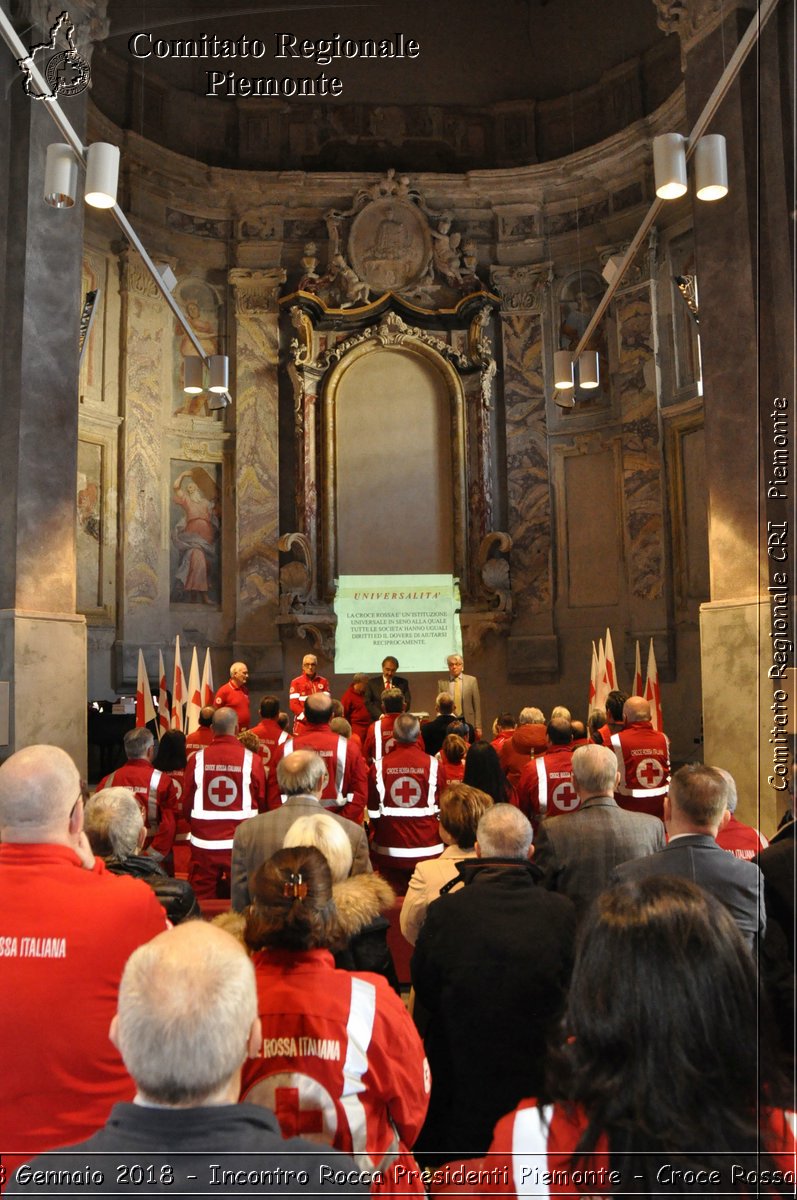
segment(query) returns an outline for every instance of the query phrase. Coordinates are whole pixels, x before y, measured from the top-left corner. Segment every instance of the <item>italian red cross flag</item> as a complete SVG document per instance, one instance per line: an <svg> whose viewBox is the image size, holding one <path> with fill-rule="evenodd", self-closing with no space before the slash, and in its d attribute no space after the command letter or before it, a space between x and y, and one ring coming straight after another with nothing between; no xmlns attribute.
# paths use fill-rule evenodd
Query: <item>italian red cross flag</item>
<svg viewBox="0 0 797 1200"><path fill-rule="evenodd" d="M156 720L156 716L144 660L143 651L139 648L138 655L138 663L136 697L136 727L142 727Z"/></svg>
<svg viewBox="0 0 797 1200"><path fill-rule="evenodd" d="M201 703L203 707L212 706L215 692L212 675L212 669L209 648L206 648L201 684Z"/></svg>
<svg viewBox="0 0 797 1200"><path fill-rule="evenodd" d="M663 722L661 705L660 690L657 667L654 650L653 640L651 637L650 641L647 668L647 677L645 687L644 697L650 703L651 711L651 719L653 728L659 731L663 731Z"/></svg>
<svg viewBox="0 0 797 1200"><path fill-rule="evenodd" d="M197 652L196 647L193 647L189 674L186 713L185 730L186 734L192 734L199 726L199 716L202 705L202 699Z"/></svg>
<svg viewBox="0 0 797 1200"><path fill-rule="evenodd" d="M159 738L170 729L170 716L168 696L167 683L162 651L159 650L159 682L158 705L157 726Z"/></svg>
<svg viewBox="0 0 797 1200"><path fill-rule="evenodd" d="M186 685L185 678L181 663L179 636L177 636L175 642L175 656L170 727L179 731L183 731L183 708L186 698Z"/></svg>
<svg viewBox="0 0 797 1200"><path fill-rule="evenodd" d="M635 665L632 695L639 696L643 696L643 684L641 666L641 655L639 642L637 639L635 653Z"/></svg>
<svg viewBox="0 0 797 1200"><path fill-rule="evenodd" d="M603 699L605 708L605 699L609 692L617 689L617 678L614 653L610 630L607 626L605 645L605 659L604 684Z"/></svg>
<svg viewBox="0 0 797 1200"><path fill-rule="evenodd" d="M592 653L588 699L588 716L590 716L597 706L596 701L597 696L598 674L598 659L596 647L594 641L592 643Z"/></svg>

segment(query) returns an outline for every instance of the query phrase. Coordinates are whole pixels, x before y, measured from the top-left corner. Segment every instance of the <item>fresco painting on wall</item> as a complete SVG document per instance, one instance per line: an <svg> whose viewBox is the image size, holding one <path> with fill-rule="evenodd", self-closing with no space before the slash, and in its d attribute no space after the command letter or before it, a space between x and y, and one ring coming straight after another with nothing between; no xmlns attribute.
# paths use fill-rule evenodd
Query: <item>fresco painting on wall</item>
<svg viewBox="0 0 797 1200"><path fill-rule="evenodd" d="M174 460L171 465L172 484L170 522L171 551L170 556L170 599L173 604L200 604L218 606L220 601L220 465L216 463L192 463Z"/></svg>
<svg viewBox="0 0 797 1200"><path fill-rule="evenodd" d="M219 307L216 295L211 287L199 279L190 279L180 283L174 292L206 354L210 355L218 353L219 321ZM185 356L195 356L197 351L180 324L175 321L173 380L173 416L208 416L206 393L188 395L183 391L184 375L183 360Z"/></svg>
<svg viewBox="0 0 797 1200"><path fill-rule="evenodd" d="M559 348L574 351L587 327L605 289L605 285L600 277L592 271L578 271L566 278L561 291L559 306ZM575 397L581 411L584 407L601 408L608 406L609 396L609 363L604 321L592 336L586 349L598 351L600 383L597 389L584 389L576 385Z"/></svg>
<svg viewBox="0 0 797 1200"><path fill-rule="evenodd" d="M78 445L76 552L77 560L77 610L83 612L92 611L101 607L102 485L103 449L102 445L80 439Z"/></svg>

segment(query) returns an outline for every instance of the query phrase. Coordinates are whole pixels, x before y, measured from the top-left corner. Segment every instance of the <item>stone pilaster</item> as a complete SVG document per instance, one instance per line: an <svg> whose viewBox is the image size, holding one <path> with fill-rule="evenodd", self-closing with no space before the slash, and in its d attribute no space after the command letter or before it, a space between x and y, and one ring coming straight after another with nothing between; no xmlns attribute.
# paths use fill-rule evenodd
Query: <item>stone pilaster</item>
<svg viewBox="0 0 797 1200"><path fill-rule="evenodd" d="M279 468L278 307L279 289L287 277L283 268L255 269L235 268L228 275L234 294L235 332L235 371L232 389L236 427L236 496L237 564L236 645L255 675L281 673L281 649L275 624L279 607Z"/></svg>

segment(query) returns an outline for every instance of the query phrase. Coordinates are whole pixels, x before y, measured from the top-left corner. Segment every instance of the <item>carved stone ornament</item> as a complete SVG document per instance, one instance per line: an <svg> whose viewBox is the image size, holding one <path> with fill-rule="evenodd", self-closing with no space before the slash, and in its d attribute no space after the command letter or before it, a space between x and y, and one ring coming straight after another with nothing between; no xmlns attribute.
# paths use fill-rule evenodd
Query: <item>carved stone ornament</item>
<svg viewBox="0 0 797 1200"><path fill-rule="evenodd" d="M68 9L70 23L74 28L75 44L82 57L90 61L94 46L107 38L111 24L107 16L108 0L39 0L13 0L11 7L11 17L33 27L30 36L23 34L23 42L38 41L37 33L48 33L64 9Z"/></svg>
<svg viewBox="0 0 797 1200"><path fill-rule="evenodd" d="M480 386L482 403L485 409L491 409L493 383L497 370L497 364L493 354L493 346L489 331L494 309L489 305L483 305L472 321L468 333L468 353L472 363L480 365Z"/></svg>
<svg viewBox="0 0 797 1200"><path fill-rule="evenodd" d="M199 442L195 441L184 440L181 445L181 457L184 461L191 462L199 461L212 462L218 462L218 448L212 449L207 441L203 441Z"/></svg>
<svg viewBox="0 0 797 1200"><path fill-rule="evenodd" d="M431 255L431 240L427 223L416 206L406 200L390 198L373 202L360 212L352 223L348 245L349 256L356 273L376 294L389 290L399 291L419 282L427 272Z"/></svg>
<svg viewBox="0 0 797 1200"><path fill-rule="evenodd" d="M479 548L477 565L480 573L483 589L491 597L491 606L494 610L510 615L512 611L509 554L512 547L512 538L504 531L493 531L484 537Z"/></svg>
<svg viewBox="0 0 797 1200"><path fill-rule="evenodd" d="M306 605L311 598L314 588L314 574L312 548L309 539L303 534L294 532L280 536L277 546L281 552L294 554L293 560L281 567L279 572L280 592L280 612L287 614Z"/></svg>
<svg viewBox="0 0 797 1200"><path fill-rule="evenodd" d="M553 279L553 266L551 262L542 264L492 267L490 273L491 283L500 296L503 310L541 313Z"/></svg>
<svg viewBox="0 0 797 1200"><path fill-rule="evenodd" d="M286 278L286 271L280 267L260 270L239 268L235 268L229 271L228 279L234 289L236 314L243 315L254 313L276 312L280 289Z"/></svg>
<svg viewBox="0 0 797 1200"><path fill-rule="evenodd" d="M298 337L291 340L290 345L290 353L294 363L298 366L304 366L312 362L313 348L313 327L309 316L297 305L292 305L289 311L292 327L297 331Z"/></svg>
<svg viewBox="0 0 797 1200"><path fill-rule="evenodd" d="M666 33L676 32L680 37L683 53L690 46L707 35L722 22L724 16L738 6L730 0L652 0L658 13L656 25Z"/></svg>
<svg viewBox="0 0 797 1200"><path fill-rule="evenodd" d="M151 275L136 251L126 246L120 255L120 274L121 290L125 292L156 299L160 298L160 292Z"/></svg>
<svg viewBox="0 0 797 1200"><path fill-rule="evenodd" d="M316 366L324 370L341 359L353 348L372 340L377 340L382 346L396 346L415 341L419 341L433 349L443 357L461 369L467 369L471 364L467 356L454 350L448 343L425 330L407 325L397 313L388 311L377 325L371 326L338 343L319 356Z"/></svg>

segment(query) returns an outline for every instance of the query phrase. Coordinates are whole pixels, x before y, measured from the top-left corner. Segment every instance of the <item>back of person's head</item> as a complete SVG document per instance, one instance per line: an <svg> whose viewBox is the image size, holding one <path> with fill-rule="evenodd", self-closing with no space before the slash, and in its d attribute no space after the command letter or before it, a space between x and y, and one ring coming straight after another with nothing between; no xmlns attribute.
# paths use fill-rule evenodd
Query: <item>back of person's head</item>
<svg viewBox="0 0 797 1200"><path fill-rule="evenodd" d="M569 718L559 717L552 717L546 727L546 732L548 740L553 746L566 746L570 744L572 740L572 731Z"/></svg>
<svg viewBox="0 0 797 1200"><path fill-rule="evenodd" d="M587 724L590 736L593 740L597 739L598 732L607 722L607 717L604 709L595 709L589 715Z"/></svg>
<svg viewBox="0 0 797 1200"><path fill-rule="evenodd" d="M34 745L23 749L10 756L0 768L0 840L31 843L65 840L75 806L82 795L80 776L72 758L58 747L47 745Z"/></svg>
<svg viewBox="0 0 797 1200"><path fill-rule="evenodd" d="M445 716L451 715L454 710L454 700L452 695L448 692L442 692L437 695L435 703L436 708L440 715Z"/></svg>
<svg viewBox="0 0 797 1200"><path fill-rule="evenodd" d="M511 793L496 750L491 744L482 740L471 746L466 757L463 782L486 793L497 803L508 801Z"/></svg>
<svg viewBox="0 0 797 1200"><path fill-rule="evenodd" d="M571 737L573 741L586 739L587 735L587 728L583 721L576 719L572 719L570 723L571 733Z"/></svg>
<svg viewBox="0 0 797 1200"><path fill-rule="evenodd" d="M315 725L328 724L333 714L333 707L331 698L324 693L315 693L306 698L304 704L304 715L308 724Z"/></svg>
<svg viewBox="0 0 797 1200"><path fill-rule="evenodd" d="M623 711L626 702L629 698L628 694L620 690L615 689L609 692L605 700L605 705L607 718L615 723L620 723L623 719Z"/></svg>
<svg viewBox="0 0 797 1200"><path fill-rule="evenodd" d="M324 783L327 777L327 772L323 759L314 750L302 749L284 756L277 765L277 780L281 793L289 796L315 793Z"/></svg>
<svg viewBox="0 0 797 1200"><path fill-rule="evenodd" d="M468 750L467 742L462 737L455 733L448 733L444 739L441 748L441 754L446 761L453 765L461 763L465 757Z"/></svg>
<svg viewBox="0 0 797 1200"><path fill-rule="evenodd" d="M478 823L476 839L480 856L522 860L528 859L533 835L531 825L526 816L515 806L508 804L497 804L485 811Z"/></svg>
<svg viewBox="0 0 797 1200"><path fill-rule="evenodd" d="M158 1105L198 1106L221 1091L235 1075L247 1054L247 1039L257 1015L257 995L253 967L244 949L233 937L203 921L195 919L162 934L135 950L128 960L121 979L114 1036L126 1066L144 1098Z"/></svg>
<svg viewBox="0 0 797 1200"><path fill-rule="evenodd" d="M154 734L145 726L128 730L123 737L125 753L128 759L134 759L145 758L155 742Z"/></svg>
<svg viewBox="0 0 797 1200"><path fill-rule="evenodd" d="M249 729L240 731L236 735L238 741L247 749L254 753L259 754L260 750L260 740L255 732Z"/></svg>
<svg viewBox="0 0 797 1200"><path fill-rule="evenodd" d="M342 702L338 699L333 697L331 698L332 714L332 719L344 717L344 710Z"/></svg>
<svg viewBox="0 0 797 1200"><path fill-rule="evenodd" d="M187 760L186 753L186 735L180 730L170 730L164 732L161 736L153 762L153 766L157 769L164 772L178 771L185 768Z"/></svg>
<svg viewBox="0 0 797 1200"><path fill-rule="evenodd" d="M418 718L408 713L402 713L397 717L393 726L393 736L395 741L404 744L412 744L417 742L420 732L420 724Z"/></svg>
<svg viewBox="0 0 797 1200"><path fill-rule="evenodd" d="M328 813L319 813L299 817L289 828L283 841L283 848L290 848L304 846L313 846L322 853L330 868L333 884L340 882L349 876L352 867L353 855L350 841L341 825Z"/></svg>
<svg viewBox="0 0 797 1200"><path fill-rule="evenodd" d="M577 790L585 795L613 795L618 771L616 756L610 748L595 743L575 748L572 758L572 769L573 779Z"/></svg>
<svg viewBox="0 0 797 1200"><path fill-rule="evenodd" d="M387 714L402 713L404 708L404 696L400 689L393 687L383 690L380 700L383 712Z"/></svg>
<svg viewBox="0 0 797 1200"><path fill-rule="evenodd" d="M366 673L360 672L354 674L352 678L352 686L364 686L369 682L370 676Z"/></svg>
<svg viewBox="0 0 797 1200"><path fill-rule="evenodd" d="M571 719L571 712L567 707L560 705L552 707L550 718L551 720L558 719L562 719L569 723Z"/></svg>
<svg viewBox="0 0 797 1200"><path fill-rule="evenodd" d="M84 814L84 829L93 852L104 859L113 856L121 860L136 854L140 847L144 822L140 807L132 791L125 787L110 787L99 791L86 802Z"/></svg>
<svg viewBox="0 0 797 1200"><path fill-rule="evenodd" d="M710 832L719 824L726 808L729 789L727 781L717 768L697 763L685 765L673 774L670 784L669 796L674 816L679 816L692 826Z"/></svg>
<svg viewBox="0 0 797 1200"><path fill-rule="evenodd" d="M624 704L622 711L622 718L625 722L628 725L640 722L647 722L651 720L651 711L650 704L644 697L636 696L629 696Z"/></svg>
<svg viewBox="0 0 797 1200"><path fill-rule="evenodd" d="M281 729L286 730L288 729L290 722L289 714L286 712L281 710L277 718L277 722Z"/></svg>
<svg viewBox="0 0 797 1200"><path fill-rule="evenodd" d="M766 1052L759 1082L759 1001L755 962L729 910L710 893L688 881L665 875L621 883L602 892L587 912L580 930L560 1054L551 1074L557 1096L583 1106L588 1123L587 1150L605 1133L610 1150L640 1154L641 1173L646 1173L645 1155L686 1153L755 1150L758 1140L759 1087L764 1091L778 1074Z"/></svg>
<svg viewBox="0 0 797 1200"><path fill-rule="evenodd" d="M329 723L331 731L343 737L348 740L352 734L352 727L348 720L342 716L336 716L331 719Z"/></svg>
<svg viewBox="0 0 797 1200"><path fill-rule="evenodd" d="M340 935L332 893L332 873L324 856L316 847L300 846L281 850L259 868L250 885L252 900L247 918L245 937L247 946L253 951L266 948L301 950L332 947Z"/></svg>
<svg viewBox="0 0 797 1200"><path fill-rule="evenodd" d="M271 695L266 695L261 698L259 706L259 712L262 719L276 720L279 714L280 708L279 699Z"/></svg>
<svg viewBox="0 0 797 1200"><path fill-rule="evenodd" d="M717 767L716 769L725 781L727 786L726 797L726 806L730 814L734 814L738 804L738 793L736 783L734 778L727 770Z"/></svg>
<svg viewBox="0 0 797 1200"><path fill-rule="evenodd" d="M493 723L492 731L495 736L500 730L510 730L516 728L516 719L512 713L506 711L498 714Z"/></svg>
<svg viewBox="0 0 797 1200"><path fill-rule="evenodd" d="M229 736L236 734L238 726L238 718L235 710L229 707L220 707L215 711L212 722L212 728L214 736Z"/></svg>
<svg viewBox="0 0 797 1200"><path fill-rule="evenodd" d="M524 707L519 713L517 725L532 724L546 724L544 715L540 709L536 707Z"/></svg>
<svg viewBox="0 0 797 1200"><path fill-rule="evenodd" d="M440 824L460 849L471 850L475 844L477 827L480 819L486 810L494 804L491 797L478 789L462 783L457 783L445 788L440 799Z"/></svg>
<svg viewBox="0 0 797 1200"><path fill-rule="evenodd" d="M199 715L199 726L206 728L210 728L212 725L213 717L216 709L211 705L201 707Z"/></svg>

